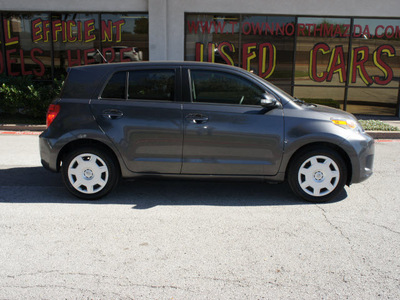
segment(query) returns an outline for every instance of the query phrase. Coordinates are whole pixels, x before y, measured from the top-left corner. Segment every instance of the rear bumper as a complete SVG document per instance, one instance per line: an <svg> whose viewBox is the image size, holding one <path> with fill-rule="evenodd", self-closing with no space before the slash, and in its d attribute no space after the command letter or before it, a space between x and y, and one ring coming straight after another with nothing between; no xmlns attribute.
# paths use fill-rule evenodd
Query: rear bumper
<svg viewBox="0 0 400 300"><path fill-rule="evenodd" d="M39 146L41 161L41 163L44 168L53 172L58 172L59 170L59 166L57 158L58 152L59 151L54 151L54 146L51 141L52 140L44 137L44 133L42 133L39 137Z"/></svg>

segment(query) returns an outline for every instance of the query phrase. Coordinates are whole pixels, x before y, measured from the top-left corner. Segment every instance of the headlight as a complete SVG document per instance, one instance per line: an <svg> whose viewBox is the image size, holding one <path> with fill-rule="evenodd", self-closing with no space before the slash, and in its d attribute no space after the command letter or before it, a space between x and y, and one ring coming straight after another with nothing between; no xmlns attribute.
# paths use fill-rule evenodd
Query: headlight
<svg viewBox="0 0 400 300"><path fill-rule="evenodd" d="M350 119L346 119L332 118L331 120L333 124L337 125L345 129L356 130L360 132L363 132L364 130L360 124L355 120Z"/></svg>

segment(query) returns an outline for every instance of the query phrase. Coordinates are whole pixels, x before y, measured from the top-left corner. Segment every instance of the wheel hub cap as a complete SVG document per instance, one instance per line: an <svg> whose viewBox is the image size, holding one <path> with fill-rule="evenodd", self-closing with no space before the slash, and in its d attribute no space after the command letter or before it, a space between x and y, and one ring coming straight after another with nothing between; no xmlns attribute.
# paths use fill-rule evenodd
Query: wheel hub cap
<svg viewBox="0 0 400 300"><path fill-rule="evenodd" d="M319 171L317 171L316 173L315 171L314 178L314 179L318 181L322 181L324 179L324 175L323 172Z"/></svg>
<svg viewBox="0 0 400 300"><path fill-rule="evenodd" d="M89 179L88 180L92 179L94 175L92 170L88 169L87 168L84 172L84 175L85 179Z"/></svg>
<svg viewBox="0 0 400 300"><path fill-rule="evenodd" d="M109 170L104 160L99 156L95 154L91 153L83 153L78 155L69 163L68 170L68 178L71 185L79 192L85 194L94 194L99 192L104 189L109 181L109 177L110 175Z"/></svg>
<svg viewBox="0 0 400 300"><path fill-rule="evenodd" d="M309 195L315 197L319 197L327 195L334 191L339 182L340 178L340 170L336 162L331 158L327 156L323 155L316 155L310 157L303 162L299 169L298 174L298 182L302 190Z"/></svg>

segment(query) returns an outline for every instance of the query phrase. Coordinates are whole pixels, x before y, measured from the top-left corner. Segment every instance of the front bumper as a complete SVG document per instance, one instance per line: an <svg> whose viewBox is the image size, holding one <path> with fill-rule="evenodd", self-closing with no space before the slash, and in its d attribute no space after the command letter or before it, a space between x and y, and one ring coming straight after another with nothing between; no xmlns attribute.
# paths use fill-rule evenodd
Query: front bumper
<svg viewBox="0 0 400 300"><path fill-rule="evenodd" d="M375 150L374 139L366 133L362 132L363 133L356 133L351 136L344 141L343 147L349 155L350 160L352 168L352 174L350 182L349 180L349 185L353 183L359 183L369 178L373 173L373 168L374 156Z"/></svg>

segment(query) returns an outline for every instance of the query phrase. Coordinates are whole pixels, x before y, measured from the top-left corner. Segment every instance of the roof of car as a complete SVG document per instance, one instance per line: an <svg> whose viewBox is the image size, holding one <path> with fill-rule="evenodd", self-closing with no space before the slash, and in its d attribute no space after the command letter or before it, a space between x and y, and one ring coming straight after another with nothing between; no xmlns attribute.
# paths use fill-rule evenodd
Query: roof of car
<svg viewBox="0 0 400 300"><path fill-rule="evenodd" d="M225 64L215 63L204 62L186 61L144 61L146 62L140 61L142 62L133 62L111 63L107 63L79 66L71 67L74 69L93 69L91 68L98 69L102 69L106 70L111 69L118 69L129 68L133 66L137 67L141 67L146 66L146 67L157 66L206 66L216 68L214 67L229 68L235 68L240 70L244 70L239 68Z"/></svg>

